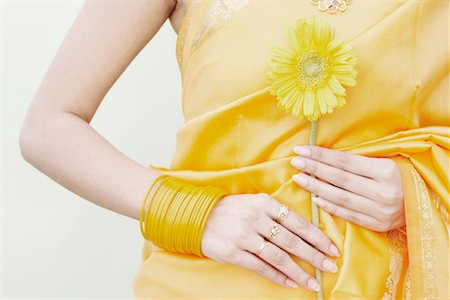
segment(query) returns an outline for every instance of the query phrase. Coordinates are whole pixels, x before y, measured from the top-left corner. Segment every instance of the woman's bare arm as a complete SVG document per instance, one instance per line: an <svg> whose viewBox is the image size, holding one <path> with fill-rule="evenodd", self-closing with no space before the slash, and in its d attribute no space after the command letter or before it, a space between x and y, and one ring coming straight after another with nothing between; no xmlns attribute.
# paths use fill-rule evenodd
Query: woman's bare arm
<svg viewBox="0 0 450 300"><path fill-rule="evenodd" d="M150 184L160 174L126 157L90 126L90 122L104 97L114 83L141 50L153 37L170 15L176 5L176 0L152 0L148 1L86 1L55 56L31 102L20 133L20 146L23 157L32 165L71 191L100 206L138 220L141 203Z"/></svg>

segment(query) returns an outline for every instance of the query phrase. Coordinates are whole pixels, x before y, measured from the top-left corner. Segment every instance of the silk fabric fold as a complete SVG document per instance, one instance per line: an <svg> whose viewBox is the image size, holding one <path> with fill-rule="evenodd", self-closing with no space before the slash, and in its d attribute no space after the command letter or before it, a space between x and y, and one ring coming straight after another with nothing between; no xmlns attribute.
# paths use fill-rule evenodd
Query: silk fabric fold
<svg viewBox="0 0 450 300"><path fill-rule="evenodd" d="M290 165L293 146L307 144L310 124L306 119L293 117L278 109L263 75L268 69L269 48L276 44L288 44L283 26L292 26L298 18L315 15L333 24L337 38L347 40L359 58L357 86L347 90L347 105L319 119L317 141L319 146L371 157L389 157L397 163L401 171L407 224L405 228L382 233L372 231L320 210L320 227L340 249L342 256L334 260L340 269L335 274L323 272L324 299L449 299L449 160L450 120L448 68L449 64L448 1L355 1L344 11L333 15L318 11L316 6L307 1L191 1L179 33L176 50L183 81L183 111L186 121L177 133L177 144L170 167L150 165L153 170L201 185L212 184L224 188L231 194L264 192L310 221L310 193L291 180L292 175L299 172ZM142 264L133 281L133 290L136 298L234 298L315 299L315 294L303 288L293 289L280 286L242 267L218 262L208 258L171 253L144 240L142 251ZM313 267L291 254L295 262L312 275Z"/></svg>

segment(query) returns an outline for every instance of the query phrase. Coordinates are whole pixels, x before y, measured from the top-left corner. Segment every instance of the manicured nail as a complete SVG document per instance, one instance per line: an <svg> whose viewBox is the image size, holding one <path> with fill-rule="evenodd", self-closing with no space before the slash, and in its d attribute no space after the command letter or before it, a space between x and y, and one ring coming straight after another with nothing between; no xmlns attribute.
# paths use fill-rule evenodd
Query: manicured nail
<svg viewBox="0 0 450 300"><path fill-rule="evenodd" d="M337 268L336 264L335 264L331 261L327 259L325 259L322 264L325 269L333 273L337 272Z"/></svg>
<svg viewBox="0 0 450 300"><path fill-rule="evenodd" d="M320 291L320 286L316 280L312 278L309 278L307 282L307 284L312 290L316 291Z"/></svg>
<svg viewBox="0 0 450 300"><path fill-rule="evenodd" d="M286 280L287 285L293 288L297 288L300 286L292 280L288 278Z"/></svg>
<svg viewBox="0 0 450 300"><path fill-rule="evenodd" d="M301 185L303 186L307 186L308 184L308 182L305 176L306 175L300 174L295 174L293 177L294 181L295 181Z"/></svg>
<svg viewBox="0 0 450 300"><path fill-rule="evenodd" d="M302 169L304 169L306 165L304 160L297 157L295 157L291 159L291 165L292 165L297 168Z"/></svg>
<svg viewBox="0 0 450 300"><path fill-rule="evenodd" d="M308 149L304 147L299 146L295 146L293 149L295 153L300 155L309 156L311 155L311 153L310 149Z"/></svg>
<svg viewBox="0 0 450 300"><path fill-rule="evenodd" d="M340 253L338 249L335 245L331 244L329 248L330 248L330 250L335 256L339 257L340 255Z"/></svg>

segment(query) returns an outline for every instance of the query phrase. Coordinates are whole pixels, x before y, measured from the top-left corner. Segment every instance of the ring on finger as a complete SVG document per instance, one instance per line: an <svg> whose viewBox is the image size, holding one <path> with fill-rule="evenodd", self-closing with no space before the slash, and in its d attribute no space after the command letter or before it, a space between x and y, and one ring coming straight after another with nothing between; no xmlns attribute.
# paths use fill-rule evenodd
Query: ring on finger
<svg viewBox="0 0 450 300"><path fill-rule="evenodd" d="M264 239L264 240L261 244L259 248L256 252L256 256L257 255L259 256L262 252L266 245L268 241Z"/></svg>
<svg viewBox="0 0 450 300"><path fill-rule="evenodd" d="M285 220L287 216L290 211L288 207L284 204L282 204L279 209L278 215L276 219L276 221L280 223L281 221Z"/></svg>
<svg viewBox="0 0 450 300"><path fill-rule="evenodd" d="M275 239L277 234L280 233L280 230L278 226L276 225L278 224L273 224L271 228L271 229L270 233L269 238L273 240L274 239Z"/></svg>

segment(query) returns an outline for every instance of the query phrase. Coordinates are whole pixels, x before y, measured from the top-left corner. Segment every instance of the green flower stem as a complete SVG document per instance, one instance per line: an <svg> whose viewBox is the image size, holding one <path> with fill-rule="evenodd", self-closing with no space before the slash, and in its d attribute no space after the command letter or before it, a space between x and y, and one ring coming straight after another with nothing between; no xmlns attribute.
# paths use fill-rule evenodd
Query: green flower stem
<svg viewBox="0 0 450 300"><path fill-rule="evenodd" d="M312 201L313 197L317 196L311 192L311 213L312 217L311 217L313 225L314 225L319 228L319 209L316 203ZM314 121L311 121L311 124L309 138L309 145L315 145L316 143L317 132L318 120ZM317 300L323 300L323 293L322 276L321 271L317 268L315 268L315 276L321 288L319 292L317 292ZM310 174L311 177L316 178L313 174Z"/></svg>

